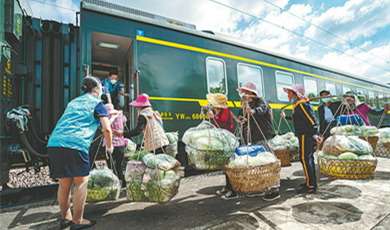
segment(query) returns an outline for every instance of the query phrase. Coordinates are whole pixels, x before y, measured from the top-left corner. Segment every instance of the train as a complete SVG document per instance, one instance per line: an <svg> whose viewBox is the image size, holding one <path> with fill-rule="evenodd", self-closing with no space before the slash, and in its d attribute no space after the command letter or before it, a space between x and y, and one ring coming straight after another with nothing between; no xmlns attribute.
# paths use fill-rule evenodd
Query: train
<svg viewBox="0 0 390 230"><path fill-rule="evenodd" d="M211 31L200 31L192 24L99 0L83 0L80 4L80 11L76 15L77 25L36 18L29 16L25 0L3 0L0 6L0 12L4 17L0 33L1 48L0 53L2 83L0 109L2 113L0 118L1 184L7 181L9 169L13 167L39 168L47 163L46 142L69 101L82 94L80 87L85 76L92 75L104 80L112 68L118 70L122 91L130 93L130 99L119 96L119 104L129 117L127 127L134 127L137 121L137 111L129 106L129 102L136 99L139 94L148 93L152 106L161 113L166 131L178 131L181 137L188 128L196 126L205 118L201 111L201 106L207 105L206 94L213 93L221 93L228 96L228 104L233 113L237 114L241 107L240 98L236 89L249 80L256 83L261 97L265 98L272 108L275 127L280 132L288 132L291 126L285 123L280 123L280 109L290 102L282 87L290 87L295 84L302 84L310 97L316 97L322 89L327 89L334 95L356 93L360 100L368 103L375 108L383 108L384 103L390 102L390 86L382 83L358 76L337 69L278 53L250 43ZM187 165L184 144L180 141L178 158L182 164ZM386 116L380 124L384 127L390 125L390 119ZM315 110L322 104L318 99L311 101ZM372 125L378 124L380 117L370 116ZM286 107L286 114L291 113L292 107ZM134 141L140 143L141 139L137 137Z"/></svg>

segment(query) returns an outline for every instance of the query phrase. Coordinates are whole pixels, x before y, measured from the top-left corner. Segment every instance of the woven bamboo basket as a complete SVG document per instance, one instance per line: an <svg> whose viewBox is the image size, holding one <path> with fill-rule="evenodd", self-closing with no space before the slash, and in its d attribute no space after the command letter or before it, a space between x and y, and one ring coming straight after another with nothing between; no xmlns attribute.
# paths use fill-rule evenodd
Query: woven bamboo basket
<svg viewBox="0 0 390 230"><path fill-rule="evenodd" d="M276 156L281 162L281 166L286 166L291 165L290 162L290 149L287 149L283 150L274 150L274 152Z"/></svg>
<svg viewBox="0 0 390 230"><path fill-rule="evenodd" d="M134 180L130 182L127 182L127 186L126 191L128 200L135 202L147 202L164 203L168 202L178 193L178 189L180 184L180 177L169 184L157 183L145 183L140 180Z"/></svg>
<svg viewBox="0 0 390 230"><path fill-rule="evenodd" d="M376 146L378 141L378 137L376 136L371 136L367 137L367 140L365 136L359 136L360 140L361 139L369 142L373 149L373 152L375 152Z"/></svg>
<svg viewBox="0 0 390 230"><path fill-rule="evenodd" d="M334 179L348 179L353 180L374 179L375 169L377 165L377 159L371 160L346 160L328 159L318 156L318 164L321 171L324 175Z"/></svg>
<svg viewBox="0 0 390 230"><path fill-rule="evenodd" d="M234 151L224 151L220 150L216 151L206 150L200 150L193 148L189 146L186 146L185 149L187 153L189 164L191 166L197 170L222 170L227 163L233 152Z"/></svg>
<svg viewBox="0 0 390 230"><path fill-rule="evenodd" d="M232 186L235 191L240 192L259 192L268 190L269 188L278 187L280 186L280 179L281 163L278 159L276 162L263 165L253 166L237 167L233 167L225 166L226 173Z"/></svg>
<svg viewBox="0 0 390 230"><path fill-rule="evenodd" d="M375 155L375 156L379 157L390 158L390 143L384 143L378 142L374 153Z"/></svg>

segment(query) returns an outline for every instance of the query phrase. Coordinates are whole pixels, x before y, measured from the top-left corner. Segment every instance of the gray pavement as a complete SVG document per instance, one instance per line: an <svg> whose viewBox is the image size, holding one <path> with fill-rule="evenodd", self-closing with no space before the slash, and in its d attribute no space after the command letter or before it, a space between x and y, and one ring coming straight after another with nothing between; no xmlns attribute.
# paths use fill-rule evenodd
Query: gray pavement
<svg viewBox="0 0 390 230"><path fill-rule="evenodd" d="M216 229L275 229L279 230L298 229L318 230L327 229L338 229L349 230L372 229L379 230L390 229L390 159L379 157L374 180L335 180L326 178L317 170L317 176L319 188L317 194L303 195L297 194L295 188L305 180L301 164L297 162L287 167L282 167L281 176L281 199L271 202L264 202L261 197L251 198L245 197L243 193L239 199L224 202L214 193L224 185L224 175L220 172L189 177L182 180L178 193L169 203L161 205L153 203L129 203L123 193L118 201L88 203L85 208L85 218L99 221L96 225L90 229ZM1 229L59 229L60 211L56 201L53 200L0 209Z"/></svg>

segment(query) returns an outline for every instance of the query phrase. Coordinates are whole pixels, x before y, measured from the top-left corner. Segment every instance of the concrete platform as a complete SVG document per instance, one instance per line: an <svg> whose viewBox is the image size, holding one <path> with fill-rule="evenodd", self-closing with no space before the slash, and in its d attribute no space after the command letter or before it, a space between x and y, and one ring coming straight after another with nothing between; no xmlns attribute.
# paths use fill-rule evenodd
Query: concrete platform
<svg viewBox="0 0 390 230"><path fill-rule="evenodd" d="M336 229L351 230L372 229L379 230L390 229L390 159L379 157L374 180L335 180L324 177L317 169L317 176L319 188L316 195L297 195L295 188L305 181L301 163L294 163L290 166L282 168L281 177L281 199L271 202L264 202L261 197L251 198L245 197L243 193L239 199L224 202L214 193L224 185L224 175L220 172L189 177L182 180L177 196L169 203L161 205L153 203L129 203L123 193L118 201L88 203L85 208L85 218L98 221L97 225L89 229L214 229L270 229L285 230L290 229L309 230ZM0 217L1 221L0 229L59 229L60 211L56 200L47 201L1 209Z"/></svg>

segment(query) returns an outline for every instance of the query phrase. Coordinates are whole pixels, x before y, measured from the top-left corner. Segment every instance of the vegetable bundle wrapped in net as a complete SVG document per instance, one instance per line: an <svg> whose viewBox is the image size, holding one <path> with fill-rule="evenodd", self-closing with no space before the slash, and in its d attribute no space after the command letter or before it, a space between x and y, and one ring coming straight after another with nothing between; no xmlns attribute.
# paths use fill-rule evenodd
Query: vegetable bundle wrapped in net
<svg viewBox="0 0 390 230"><path fill-rule="evenodd" d="M377 142L377 147L375 151L376 156L388 158L390 158L390 128L381 128L377 130L379 131L378 136L379 138Z"/></svg>
<svg viewBox="0 0 390 230"><path fill-rule="evenodd" d="M224 129L217 128L209 122L205 121L196 127L191 128L186 131L183 136L182 140L186 145L185 149L188 155L189 162L195 169L200 170L216 170L223 169L229 159L235 148L237 148L239 144L238 139L230 132Z"/></svg>
<svg viewBox="0 0 390 230"><path fill-rule="evenodd" d="M280 186L280 180L281 162L277 159L275 155L269 152L265 152L259 151L256 155L252 154L248 155L237 155L235 152L230 159L228 164L225 169L226 169L226 173L232 186L235 191L246 192L259 192L268 190L271 188L275 188Z"/></svg>
<svg viewBox="0 0 390 230"><path fill-rule="evenodd" d="M166 149L165 153L173 157L175 157L177 155L178 151L178 132L167 132L166 135L169 141L169 145L166 148Z"/></svg>
<svg viewBox="0 0 390 230"><path fill-rule="evenodd" d="M126 138L127 145L126 145L124 157L128 159L132 156L133 156L136 151L136 149L137 145L131 140Z"/></svg>
<svg viewBox="0 0 390 230"><path fill-rule="evenodd" d="M370 143L357 137L353 136L334 135L325 141L322 151L318 151L318 164L323 174L324 174L332 178L341 179L373 179L377 161L377 159L371 155L373 151Z"/></svg>
<svg viewBox="0 0 390 230"><path fill-rule="evenodd" d="M178 169L180 164L174 157L164 154L156 155L149 153L145 155L141 154L138 155L138 160L136 159L129 161L126 168L125 179L127 183L127 197L129 201L140 202L151 202L164 203L169 201L177 194L181 178Z"/></svg>
<svg viewBox="0 0 390 230"><path fill-rule="evenodd" d="M88 181L87 194L86 201L96 201L111 200L115 200L119 198L121 186L121 182L115 174L110 169L106 168L98 169L93 169L90 173Z"/></svg>
<svg viewBox="0 0 390 230"><path fill-rule="evenodd" d="M298 152L299 148L299 141L298 139L293 132L288 132L288 133L281 135L277 135L268 142L270 146L277 156L282 162L282 166L286 165L290 165L290 160L293 161L297 161L299 160L299 156Z"/></svg>
<svg viewBox="0 0 390 230"><path fill-rule="evenodd" d="M339 135L358 136L368 136L368 137L372 136L376 136L379 132L376 126L366 126L348 125L344 125L342 126L338 126L334 127L330 130L330 134L335 135Z"/></svg>

